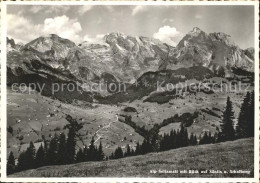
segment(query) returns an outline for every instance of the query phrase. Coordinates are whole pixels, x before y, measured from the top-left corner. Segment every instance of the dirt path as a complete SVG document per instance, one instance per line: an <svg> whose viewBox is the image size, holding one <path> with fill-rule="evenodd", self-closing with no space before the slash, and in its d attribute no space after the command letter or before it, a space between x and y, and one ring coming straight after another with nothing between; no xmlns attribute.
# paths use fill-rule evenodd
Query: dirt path
<svg viewBox="0 0 260 183"><path fill-rule="evenodd" d="M118 121L118 115L114 115L116 116L116 120L111 122L109 122L109 124L105 126L104 126L98 130L94 133L98 138L95 140L94 145L102 136L103 135L99 135L98 132L103 129L105 128L109 128L111 125L113 123Z"/></svg>

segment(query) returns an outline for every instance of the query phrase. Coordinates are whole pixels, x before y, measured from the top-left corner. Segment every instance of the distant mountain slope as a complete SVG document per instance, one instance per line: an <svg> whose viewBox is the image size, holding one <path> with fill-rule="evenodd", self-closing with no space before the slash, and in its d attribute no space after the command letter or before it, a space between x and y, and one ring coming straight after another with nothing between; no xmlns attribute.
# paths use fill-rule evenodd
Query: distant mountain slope
<svg viewBox="0 0 260 183"><path fill-rule="evenodd" d="M143 98L144 96L148 96L151 92L155 91L160 88L158 87L164 87L168 84L175 85L180 82L186 82L184 81L195 79L199 81L210 78L214 77L214 73L209 69L205 67L199 66L192 66L194 67L181 68L174 70L163 70L152 72L152 71L144 73L143 75L139 77L135 83L131 85L126 88L126 92L115 93L115 94L105 97L98 98L98 101L104 103L112 103L129 102L134 101L134 100Z"/></svg>
<svg viewBox="0 0 260 183"><path fill-rule="evenodd" d="M72 65L71 63L76 64L74 65L75 72L78 67L83 68L90 71L91 75L86 77L83 74L83 79L90 80L96 78L101 76L103 72L109 73L114 75L118 80L128 82L139 77L142 74L148 71L157 71L161 64L163 63L168 51L168 45L164 44L157 40L151 39L144 37L135 37L127 36L121 33L112 33L104 36L104 37L100 43L96 44L85 42L81 43L78 47L73 48L68 54L67 65ZM93 74L95 77L93 78Z"/></svg>
<svg viewBox="0 0 260 183"><path fill-rule="evenodd" d="M252 150L254 145L254 140L250 138L248 139L243 139L216 144L212 144L186 147L158 153L150 153L146 155L137 156L120 159L101 162L88 162L69 165L53 166L49 166L17 173L9 176L12 177L97 177L165 177L240 177L253 177L254 168L254 154ZM160 170L164 171L181 170L212 170L213 166L215 173L209 173L203 174L199 173L195 174L189 173L151 173L150 171L154 170L158 171ZM230 173L230 170L241 170L250 172L249 174L243 173ZM221 171L224 173L218 173L215 171ZM223 172L227 170L227 174Z"/></svg>

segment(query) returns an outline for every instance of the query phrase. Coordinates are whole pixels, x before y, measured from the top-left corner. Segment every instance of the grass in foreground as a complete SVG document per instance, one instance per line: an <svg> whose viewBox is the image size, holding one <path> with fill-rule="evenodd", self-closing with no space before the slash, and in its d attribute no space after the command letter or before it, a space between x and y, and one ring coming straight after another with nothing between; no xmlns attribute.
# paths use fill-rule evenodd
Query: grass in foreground
<svg viewBox="0 0 260 183"><path fill-rule="evenodd" d="M186 147L168 151L137 156L120 159L101 162L87 162L69 165L51 166L42 167L37 169L24 171L9 176L12 177L253 177L254 165L254 141L252 137L247 139L244 139L216 144L212 144ZM160 171L168 170L166 171L178 170L178 173L151 173L151 170ZM246 170L251 172L249 173L230 173L230 170ZM183 170L197 170L201 173L179 173ZM216 173L202 173L203 170L214 170ZM218 172L222 170L222 174ZM225 170L228 173L224 173Z"/></svg>

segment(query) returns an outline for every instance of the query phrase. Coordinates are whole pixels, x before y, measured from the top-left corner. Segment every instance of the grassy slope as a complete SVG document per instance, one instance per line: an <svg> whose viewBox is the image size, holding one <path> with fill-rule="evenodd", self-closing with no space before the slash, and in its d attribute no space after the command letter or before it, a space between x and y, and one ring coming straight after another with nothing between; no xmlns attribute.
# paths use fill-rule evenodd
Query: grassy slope
<svg viewBox="0 0 260 183"><path fill-rule="evenodd" d="M17 177L93 177L97 176L102 177L253 177L254 157L253 149L254 145L253 138L249 139L243 139L235 141L216 144L203 145L183 148L157 153L152 153L145 155L101 162L87 162L69 165L59 166L44 167L33 170L29 170L11 175ZM250 175L244 174L165 174L151 174L149 170L160 170L158 169L165 170L210 170L250 170Z"/></svg>
<svg viewBox="0 0 260 183"><path fill-rule="evenodd" d="M135 142L143 142L143 137L136 133L133 128L121 122L117 121L116 114L122 109L119 107L98 104L94 107L90 105L85 107L81 107L76 105L66 104L59 101L44 97L37 93L29 95L27 91L25 94L13 92L8 88L7 103L7 126L12 126L14 131L13 134L7 132L8 138L7 137L8 145L8 154L12 151L16 157L29 146L29 142L33 141L37 149L40 145L40 141L42 141L42 136L43 134L48 141L50 139L50 135L54 136L55 132L58 136L62 132L68 133L63 128L68 123L66 119L66 114L70 115L80 123L83 123L83 127L79 132L82 139L77 141L77 148L83 146L82 141L86 144L89 144L92 136L99 130L98 135L94 136L96 140L100 136L102 136L102 142L104 151L107 156L112 153L118 145L122 147L128 145L135 146ZM112 123L109 127L101 129L103 127L109 125L107 124ZM18 136L23 136L23 139L19 140ZM50 113L54 114L51 118L49 115ZM17 120L21 120L21 122L17 124ZM99 139L95 145L99 145ZM127 140L124 140L125 136ZM34 142L38 141L38 143Z"/></svg>

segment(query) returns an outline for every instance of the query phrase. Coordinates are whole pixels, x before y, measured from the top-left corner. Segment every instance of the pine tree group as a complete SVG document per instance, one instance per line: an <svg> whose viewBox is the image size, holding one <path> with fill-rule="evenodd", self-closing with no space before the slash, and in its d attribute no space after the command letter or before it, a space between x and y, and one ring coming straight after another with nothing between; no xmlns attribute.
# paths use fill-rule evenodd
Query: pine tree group
<svg viewBox="0 0 260 183"><path fill-rule="evenodd" d="M75 157L69 158L70 154L68 152L67 147L68 137L67 139L63 132L59 137L55 135L51 140L48 146L44 140L44 144L45 145L41 144L36 153L34 145L31 141L27 150L21 153L18 158L18 163L15 167L15 161L14 156L12 151L10 153L7 164L7 174L11 174L15 172L36 168L49 165L60 165L69 164L77 162L96 161L100 161L104 160L105 156L103 150L102 142L100 142L98 149L94 144L94 138L92 138L90 146L83 149L79 149ZM74 152L76 152L75 150L74 148Z"/></svg>
<svg viewBox="0 0 260 183"><path fill-rule="evenodd" d="M12 150L9 155L9 157L7 163L7 175L11 174L15 172L15 160Z"/></svg>
<svg viewBox="0 0 260 183"><path fill-rule="evenodd" d="M238 119L238 122L236 128L236 137L239 138L253 137L254 135L254 92L251 93L251 95L248 91L247 94L244 99L242 104Z"/></svg>
<svg viewBox="0 0 260 183"><path fill-rule="evenodd" d="M40 146L36 152L34 145L31 141L26 151L21 153L18 158L18 163L16 167L15 162L14 156L12 151L10 153L7 164L7 174L10 174L19 171L36 168L49 165L60 165L69 164L77 162L90 161L100 161L104 160L104 155L101 141L98 149L94 144L94 137L92 138L90 146L83 149L79 149L76 156L76 138L78 130L82 128L82 126L69 116L66 119L71 123L64 128L70 129L69 130L67 139L65 134L61 132L60 136L54 135L48 143L43 136L43 142Z"/></svg>
<svg viewBox="0 0 260 183"><path fill-rule="evenodd" d="M93 161L101 161L105 159L105 156L103 150L102 142L100 141L99 147L96 147L95 144L95 140L93 136L90 143L91 144L87 147L84 147L82 150L81 147L77 153L76 158L76 162L80 162Z"/></svg>

